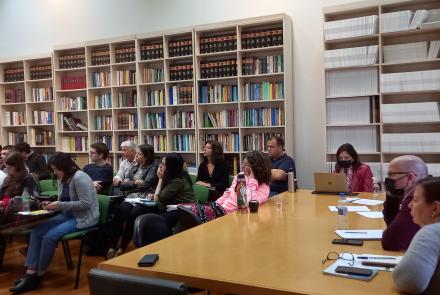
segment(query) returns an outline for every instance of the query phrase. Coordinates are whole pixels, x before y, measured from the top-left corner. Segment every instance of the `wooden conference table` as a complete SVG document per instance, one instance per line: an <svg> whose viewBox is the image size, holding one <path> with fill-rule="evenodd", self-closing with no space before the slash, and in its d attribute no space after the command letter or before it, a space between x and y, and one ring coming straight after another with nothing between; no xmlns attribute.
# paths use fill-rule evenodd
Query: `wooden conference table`
<svg viewBox="0 0 440 295"><path fill-rule="evenodd" d="M330 242L337 237L334 231L337 227L337 213L329 211L327 206L336 204L338 196L322 195L313 195L309 190L300 190L295 193L284 193L270 199L267 203L260 206L258 213L238 213L230 214L197 227L99 264L99 268L111 271L156 277L185 282L188 286L228 293L243 294L374 294L398 294L393 287L391 272L380 272L372 281L368 282L325 275L321 272L324 268L321 262L329 251L394 255L402 255L402 253L382 251L380 241L366 241L362 247L342 245L334 245ZM385 225L382 219L369 219L354 213L349 213L348 221L350 229L383 229ZM160 258L154 267L138 267L137 263L144 255L158 253ZM282 210L276 209L276 198L282 198ZM369 198L371 194L360 194L360 197ZM374 210L381 210L381 206L369 207ZM331 265L328 261L325 266Z"/></svg>

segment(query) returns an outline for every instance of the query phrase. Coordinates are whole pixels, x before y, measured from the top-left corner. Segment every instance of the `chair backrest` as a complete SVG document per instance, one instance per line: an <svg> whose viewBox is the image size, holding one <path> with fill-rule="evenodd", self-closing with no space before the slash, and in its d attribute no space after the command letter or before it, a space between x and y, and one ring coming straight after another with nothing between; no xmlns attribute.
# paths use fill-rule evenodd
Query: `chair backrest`
<svg viewBox="0 0 440 295"><path fill-rule="evenodd" d="M134 227L133 244L138 248L147 245L165 238L171 236L172 234L171 230L168 225L165 218L163 216L156 214L145 214L137 217L135 221Z"/></svg>
<svg viewBox="0 0 440 295"><path fill-rule="evenodd" d="M234 175L229 175L228 179L229 183L229 186L231 186L234 178Z"/></svg>
<svg viewBox="0 0 440 295"><path fill-rule="evenodd" d="M207 202L209 197L209 190L207 187L200 185L194 184L193 187L193 189L196 195L196 198L201 202Z"/></svg>
<svg viewBox="0 0 440 295"><path fill-rule="evenodd" d="M88 273L89 283L89 290L91 295L118 295L122 294L139 295L151 294L160 295L177 295L188 294L188 289L184 283L151 277L138 276L101 270L101 269L94 268Z"/></svg>
<svg viewBox="0 0 440 295"><path fill-rule="evenodd" d="M41 192L52 191L58 191L57 184L57 182L51 179L47 179L39 181Z"/></svg>
<svg viewBox="0 0 440 295"><path fill-rule="evenodd" d="M99 211L100 215L99 222L100 225L106 224L108 220L108 216L111 198L110 196L98 194L97 195L99 207Z"/></svg>
<svg viewBox="0 0 440 295"><path fill-rule="evenodd" d="M185 206L178 206L177 209L179 213L178 221L176 225L173 230L176 234L202 224L202 220L195 214L189 209L184 207Z"/></svg>

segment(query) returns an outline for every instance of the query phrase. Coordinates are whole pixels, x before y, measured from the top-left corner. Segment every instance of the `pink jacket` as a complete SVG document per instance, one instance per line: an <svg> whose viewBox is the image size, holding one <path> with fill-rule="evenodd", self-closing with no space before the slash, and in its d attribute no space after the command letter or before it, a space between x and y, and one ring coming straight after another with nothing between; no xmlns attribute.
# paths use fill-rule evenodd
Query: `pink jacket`
<svg viewBox="0 0 440 295"><path fill-rule="evenodd" d="M373 175L369 166L363 163L361 163L361 165L356 169L353 172L352 180L351 185L351 191L354 192L373 192L373 181L372 179ZM341 172L339 171L334 171L337 172Z"/></svg>
<svg viewBox="0 0 440 295"><path fill-rule="evenodd" d="M253 200L258 200L260 204L266 202L269 196L270 189L269 185L264 183L259 185L257 180L253 178L245 177L247 189L247 204L251 199L251 195ZM226 212L229 213L237 211L237 195L235 191L235 187L237 182L237 176L235 176L233 181L230 187L226 189L222 196L218 199L216 201L217 204L221 205Z"/></svg>

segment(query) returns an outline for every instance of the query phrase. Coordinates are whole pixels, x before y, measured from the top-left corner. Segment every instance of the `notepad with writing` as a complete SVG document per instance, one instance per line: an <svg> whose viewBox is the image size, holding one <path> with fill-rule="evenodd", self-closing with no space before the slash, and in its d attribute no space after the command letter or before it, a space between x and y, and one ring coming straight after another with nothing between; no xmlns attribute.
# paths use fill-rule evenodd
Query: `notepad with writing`
<svg viewBox="0 0 440 295"><path fill-rule="evenodd" d="M339 236L344 239L351 239L370 240L381 240L383 232L383 230L336 230L335 233Z"/></svg>
<svg viewBox="0 0 440 295"><path fill-rule="evenodd" d="M323 273L327 275L331 275L348 278L352 279L356 279L360 280L369 281L378 273L378 270L372 268L372 272L371 276L363 276L348 274L342 273L338 273L335 271L338 266L351 266L350 261L342 260L338 260L325 269L324 268Z"/></svg>

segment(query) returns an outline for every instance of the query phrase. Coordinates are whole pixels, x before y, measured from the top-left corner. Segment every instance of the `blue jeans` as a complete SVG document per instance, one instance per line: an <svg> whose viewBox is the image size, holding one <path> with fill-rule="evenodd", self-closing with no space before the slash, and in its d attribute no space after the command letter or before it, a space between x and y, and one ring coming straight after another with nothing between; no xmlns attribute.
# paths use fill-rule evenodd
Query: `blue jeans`
<svg viewBox="0 0 440 295"><path fill-rule="evenodd" d="M60 214L39 225L31 232L29 247L25 265L27 268L43 272L47 269L53 257L57 243L63 236L77 230L77 220L72 216L67 216L63 214Z"/></svg>

